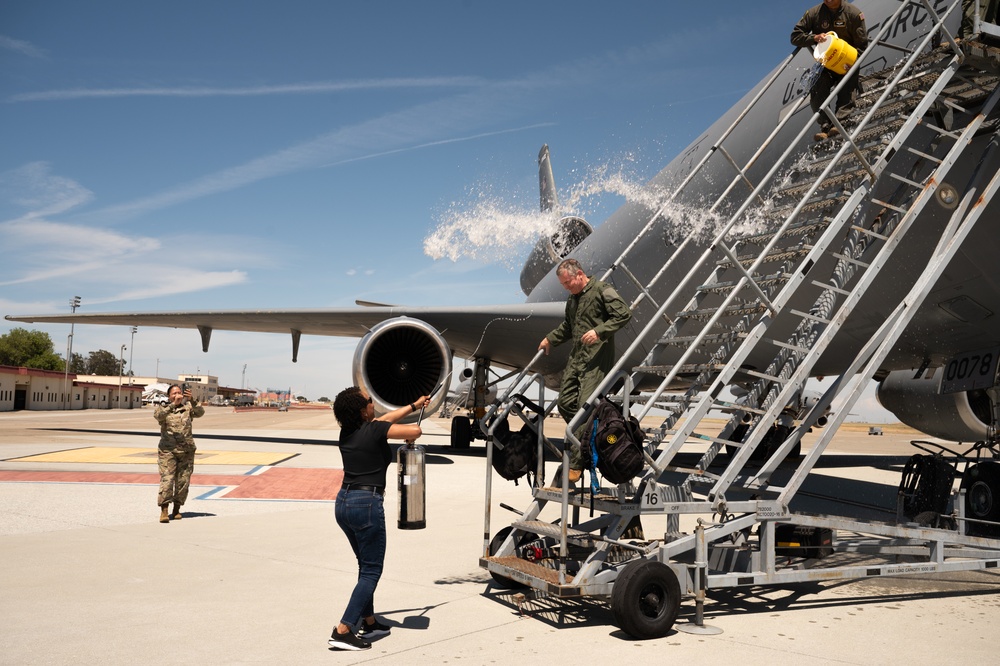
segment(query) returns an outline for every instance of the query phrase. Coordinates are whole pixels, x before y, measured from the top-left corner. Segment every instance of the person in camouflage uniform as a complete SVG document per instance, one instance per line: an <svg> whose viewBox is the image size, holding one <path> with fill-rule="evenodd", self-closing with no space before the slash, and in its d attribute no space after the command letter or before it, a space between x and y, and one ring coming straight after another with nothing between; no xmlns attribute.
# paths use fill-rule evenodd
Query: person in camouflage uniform
<svg viewBox="0 0 1000 666"><path fill-rule="evenodd" d="M557 275L561 284L570 294L567 300L564 321L541 341L538 348L548 354L552 348L568 341L573 341L570 356L563 373L557 406L562 417L569 422L583 403L597 388L615 362L614 334L631 320L631 310L612 286L593 277L588 277L577 260L568 258L558 266ZM572 482L579 480L583 466L579 448L575 446L571 448L569 477Z"/></svg>
<svg viewBox="0 0 1000 666"><path fill-rule="evenodd" d="M178 385L172 385L168 390L169 403L157 407L154 413L154 417L160 425L161 435L158 447L158 462L160 481L157 503L161 508L160 523L168 523L171 517L176 520L182 518L181 509L187 498L196 449L192 431L192 419L202 416L206 410L193 399L190 389L184 390ZM174 503L172 515L168 510L170 502Z"/></svg>

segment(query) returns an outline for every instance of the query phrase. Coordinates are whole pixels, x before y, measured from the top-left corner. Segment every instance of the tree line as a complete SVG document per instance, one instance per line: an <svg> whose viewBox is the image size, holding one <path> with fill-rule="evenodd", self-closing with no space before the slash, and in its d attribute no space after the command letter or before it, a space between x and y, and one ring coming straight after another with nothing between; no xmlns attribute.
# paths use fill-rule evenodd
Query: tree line
<svg viewBox="0 0 1000 666"><path fill-rule="evenodd" d="M66 371L65 358L55 352L54 344L46 332L15 328L0 337L0 365L56 371ZM69 372L81 375L90 374L106 376L124 374L127 362L108 351L103 349L89 352L87 356L73 352Z"/></svg>

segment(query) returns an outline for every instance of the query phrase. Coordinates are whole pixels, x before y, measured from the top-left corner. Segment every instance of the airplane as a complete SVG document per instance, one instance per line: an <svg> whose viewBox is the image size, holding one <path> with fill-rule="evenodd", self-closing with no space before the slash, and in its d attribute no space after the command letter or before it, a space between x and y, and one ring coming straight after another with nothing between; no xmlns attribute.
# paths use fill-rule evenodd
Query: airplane
<svg viewBox="0 0 1000 666"><path fill-rule="evenodd" d="M633 319L614 337L620 361L599 392L625 377L624 393L690 389L718 402L720 382L738 389L725 409L762 427L760 436L745 427L736 442L733 427L708 440L714 448L729 448L732 461L707 496L714 510L727 506L722 488L744 478L746 488L764 488L802 430L829 418L831 397L815 398L802 390L805 377L838 377L850 393L854 378L879 380L879 400L904 423L944 440L986 442L982 453L995 449L1000 414L997 369L1000 353L1000 281L994 265L1000 249L991 221L1000 213L994 193L1000 185L1000 51L989 39L1000 33L995 26L977 25L978 40L956 41L963 3L957 0L871 0L863 4L872 45L857 60L864 87L851 118L830 117L842 136L815 143L816 118L807 99L816 66L812 53L797 49L645 185L647 198L627 202L596 228L577 216L565 216L535 245L520 274L525 303L466 307L414 307L366 303L357 308L34 315L7 315L10 321L197 328L206 352L213 329L291 334L294 363L302 334L360 337L354 358L354 381L368 390L379 412L389 411L451 380L453 355L475 360L469 388L477 418L485 414L490 369L538 373L549 388L558 388L567 346L548 356L537 354L537 342L563 320L566 295L554 271L567 256L614 285L633 310ZM588 559L572 587L489 560L494 579L527 583L554 593L613 593L612 610L629 633L643 637L665 634L674 620L637 618L630 590L655 572L633 567L621 594L609 584L617 574ZM1000 466L968 465L984 477L965 479L975 517L1000 524ZM559 211L549 152L544 146L539 155L540 209ZM642 513L657 503L687 506L677 495L648 493L664 468L654 463L639 492ZM782 427L770 461L747 478L744 464L768 433ZM477 435L475 421L457 415L452 423L452 446L465 447ZM627 521L614 518L607 539L620 539ZM690 594L695 586L680 564L672 569ZM511 551L511 537L490 544L489 553ZM669 461L676 445L664 438L659 460ZM427 413L440 409L448 390L437 391ZM676 425L675 441L685 440L694 430ZM798 431L778 416L783 412L802 422ZM679 540L671 553L696 547L691 540ZM754 394L762 380L775 400ZM772 520L788 507L768 504ZM794 580L770 572L759 581ZM879 573L891 576L911 570L898 566ZM775 358L794 358L787 368L774 366ZM619 514L641 511L636 500ZM961 544L980 545L963 532ZM979 536L998 536L989 524ZM681 413L694 403L674 401ZM746 500L743 511L762 511ZM568 440L578 419L567 425Z"/></svg>
<svg viewBox="0 0 1000 666"><path fill-rule="evenodd" d="M592 273L612 269L606 278L634 307L633 321L615 336L618 352L624 354L672 286L685 280L694 286L707 277L712 266L695 264L704 246L680 241L685 226L713 223L719 211L706 212L701 202L717 199L731 178L717 150L719 140L749 102L768 83L766 78L698 137L646 185L648 192L659 193L664 204L659 210L645 202L627 202L596 229L577 216L561 217L550 234L539 239L519 275L525 303L460 307L414 307L366 303L357 308L227 310L101 313L60 315L6 315L7 321L196 328L206 353L214 329L291 334L293 363L297 360L301 335L361 337L354 356L354 381L369 391L380 414L391 410L450 378L453 356L478 360L477 382L486 382L484 368L522 369L534 358L538 341L562 320L566 295L553 270L562 258L573 257ZM982 387L943 396L925 390L936 382L906 378L920 369L930 374L965 352L994 349L1000 345L1000 289L993 268L996 240L982 223L972 234L875 376L893 379L880 385L879 398L901 421L940 437L964 440L985 438L992 416L983 409ZM896 304L933 251L934 230L941 228L951 210L939 201L924 212L919 223L931 233L911 234L813 369L813 376L836 376ZM809 117L806 81L800 70L809 70L809 54L799 53L796 62L808 62L804 67L785 67L757 103L752 118L726 139L727 160L746 161L785 116ZM917 43L927 30L926 9L916 3L896 18L884 47L874 51L866 72L899 59L899 49ZM745 175L752 181L793 141L802 122L788 122ZM538 154L541 211L555 211L559 204L547 145ZM536 360L533 369L543 374L548 388L557 388L567 352L566 346ZM874 33L900 6L896 0L865 3L869 33ZM967 158L953 168L950 180L962 196L978 162ZM667 197L705 156L713 156L708 173L676 196ZM616 263L623 249L653 223L624 266ZM453 443L462 447L474 429L456 421ZM649 298L641 292L672 253L677 259L649 288ZM641 344L628 358L635 365L651 348ZM940 14L954 3L936 0L929 5ZM979 155L990 137L983 133L974 139ZM427 411L439 409L446 392L438 393ZM749 358L746 365L763 368L767 360ZM948 19L953 32L957 32L958 11ZM996 202L988 203L986 216L996 214ZM664 352L656 363L670 363L670 352ZM915 393L923 396L919 407L909 398ZM692 289L676 300L681 305Z"/></svg>

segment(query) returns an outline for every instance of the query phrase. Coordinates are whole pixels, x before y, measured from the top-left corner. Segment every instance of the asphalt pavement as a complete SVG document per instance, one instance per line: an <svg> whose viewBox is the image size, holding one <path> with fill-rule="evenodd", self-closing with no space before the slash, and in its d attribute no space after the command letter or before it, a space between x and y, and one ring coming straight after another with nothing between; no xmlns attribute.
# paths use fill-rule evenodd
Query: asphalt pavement
<svg viewBox="0 0 1000 666"><path fill-rule="evenodd" d="M484 535L486 466L482 443L460 452L449 449L445 421L425 420L427 528L398 530L394 465L385 502L388 521L388 551L375 609L393 631L364 652L331 651L326 642L350 595L357 569L347 541L334 522L333 503L342 467L330 410L237 413L225 408L211 408L194 426L200 454L183 520L160 525L156 503L156 427L151 410L0 413L0 664L179 664L200 663L239 664L390 663L394 664L593 663L649 662L863 664L997 663L994 631L1000 620L1000 576L990 573L914 576L714 592L706 605L705 622L722 633L701 636L675 630L662 639L638 641L618 629L604 601L524 597L495 587L489 574L478 566ZM911 453L908 433L871 437L857 429L837 437L837 453L821 473L844 481L893 482L887 474ZM529 488L494 477L490 533L514 517L501 504L523 509L530 500ZM684 602L678 625L693 621L694 603Z"/></svg>

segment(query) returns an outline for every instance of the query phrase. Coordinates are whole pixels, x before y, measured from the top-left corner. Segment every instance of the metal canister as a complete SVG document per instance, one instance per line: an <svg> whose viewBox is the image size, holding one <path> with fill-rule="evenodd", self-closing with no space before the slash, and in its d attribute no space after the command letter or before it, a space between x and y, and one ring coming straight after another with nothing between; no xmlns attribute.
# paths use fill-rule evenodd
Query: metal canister
<svg viewBox="0 0 1000 666"><path fill-rule="evenodd" d="M412 443L408 443L398 448L397 461L398 473L397 478L398 494L399 498L398 523L398 529L422 529L426 527L425 505L426 491L425 473L426 467L426 460L424 448Z"/></svg>

